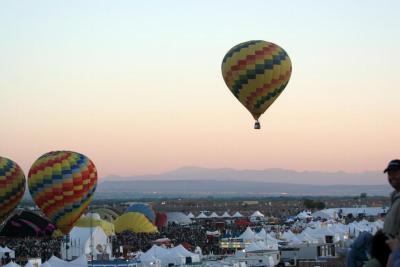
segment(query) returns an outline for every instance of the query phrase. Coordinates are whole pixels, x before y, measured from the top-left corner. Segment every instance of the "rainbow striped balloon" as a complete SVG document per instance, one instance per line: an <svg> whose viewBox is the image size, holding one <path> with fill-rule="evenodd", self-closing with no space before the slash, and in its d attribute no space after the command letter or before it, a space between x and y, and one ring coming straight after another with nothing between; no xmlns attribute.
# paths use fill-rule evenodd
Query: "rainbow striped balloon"
<svg viewBox="0 0 400 267"><path fill-rule="evenodd" d="M43 212L58 228L63 234L68 234L74 224L85 211L92 200L96 188L97 180L97 171L95 166L91 160L85 156L76 152L66 151L54 151L43 155L35 161L30 170L28 176L28 187L33 199L37 205Z"/></svg>
<svg viewBox="0 0 400 267"><path fill-rule="evenodd" d="M280 47L276 44L260 40L255 40L242 43L235 46L228 51L223 59L221 68L223 77L226 84L235 97L248 109L258 123L259 118L277 98L285 88L289 81L292 71L292 67L290 59L287 53Z"/></svg>
<svg viewBox="0 0 400 267"><path fill-rule="evenodd" d="M21 168L13 161L4 157L0 157L0 223L4 221L8 216L16 207L22 198L24 194L25 190L26 182L25 176Z"/></svg>

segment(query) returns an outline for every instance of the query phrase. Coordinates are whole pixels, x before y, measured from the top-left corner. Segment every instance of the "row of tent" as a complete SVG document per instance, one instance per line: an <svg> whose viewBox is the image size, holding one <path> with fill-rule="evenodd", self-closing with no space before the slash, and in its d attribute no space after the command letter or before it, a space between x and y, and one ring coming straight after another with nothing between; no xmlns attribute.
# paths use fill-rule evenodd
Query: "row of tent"
<svg viewBox="0 0 400 267"><path fill-rule="evenodd" d="M162 267L173 266L179 266L187 264L192 264L199 263L201 259L200 254L192 253L186 249L181 245L171 248L165 248L155 245L153 245L149 250L144 253L139 253L137 257L142 262L147 266L151 266L156 262L160 262Z"/></svg>
<svg viewBox="0 0 400 267"><path fill-rule="evenodd" d="M93 255L106 254L111 255L111 244L104 232L100 227L91 228L75 227L70 231L70 239L68 244L62 244L61 253L62 258L67 258L69 259L82 256L83 255L88 256L93 253ZM161 263L161 266L170 266L171 264L178 265L200 262L200 254L193 253L189 251L181 245L171 248L164 248L160 246L154 245L145 252L139 252L136 257L147 266L151 266L155 263ZM93 245L93 251L91 250Z"/></svg>
<svg viewBox="0 0 400 267"><path fill-rule="evenodd" d="M40 267L85 267L89 266L87 261L86 256L83 255L72 261L65 261L55 256L53 256L47 261L38 266ZM22 266L14 262L10 262L2 267L20 267ZM34 265L30 262L29 262L24 265L24 267L34 267Z"/></svg>
<svg viewBox="0 0 400 267"><path fill-rule="evenodd" d="M219 215L215 212L212 212L208 217L204 212L200 212L200 214L196 216L195 216L190 212L187 216L192 219L199 219L216 218L242 218L244 217L241 213L237 211L235 214L231 215L226 211L221 215Z"/></svg>
<svg viewBox="0 0 400 267"><path fill-rule="evenodd" d="M305 210L297 214L296 216L290 217L287 220L287 222L292 222L296 219L304 220L309 219L318 219L335 220L341 217L347 217L351 215L353 218L357 218L359 215L372 216L379 216L386 213L388 209L383 207L357 207L355 208L332 208L320 210L313 212Z"/></svg>
<svg viewBox="0 0 400 267"><path fill-rule="evenodd" d="M268 233L263 229L257 233L255 232L249 227L240 235L236 238L243 240L246 245L254 243L259 246L262 241L269 249L277 248L279 242L284 241L288 243L288 245L313 244L325 243L327 241L326 237L328 236L332 237L332 242L344 241L348 240L352 237L357 237L361 232L366 231L374 234L378 230L383 228L383 220L377 220L373 222L369 222L364 220L358 222L356 221L348 224L344 224L335 222L325 222L317 221L308 223L302 232L296 234L289 230L282 233L273 233L275 232Z"/></svg>

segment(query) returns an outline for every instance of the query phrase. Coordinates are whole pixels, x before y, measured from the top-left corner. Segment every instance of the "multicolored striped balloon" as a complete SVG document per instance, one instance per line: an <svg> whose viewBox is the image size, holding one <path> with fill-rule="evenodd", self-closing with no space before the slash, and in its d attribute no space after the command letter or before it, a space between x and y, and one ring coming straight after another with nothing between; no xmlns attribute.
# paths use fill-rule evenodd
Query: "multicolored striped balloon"
<svg viewBox="0 0 400 267"><path fill-rule="evenodd" d="M25 176L21 168L13 161L7 158L0 157L0 223L4 221L7 217L16 207L22 198L24 194L26 185L26 181Z"/></svg>
<svg viewBox="0 0 400 267"><path fill-rule="evenodd" d="M97 171L95 166L91 160L85 156L76 152L66 151L57 151L44 154L33 163L28 175L28 187L33 199L37 205L50 220L65 234L69 233L75 223L85 211L92 200L96 188L97 180Z"/></svg>
<svg viewBox="0 0 400 267"><path fill-rule="evenodd" d="M221 68L223 77L226 84L234 95L250 112L256 121L256 125L259 127L258 119L268 108L272 104L285 88L290 78L292 70L291 62L287 53L280 47L276 44L260 40L255 40L242 43L235 46L229 50L223 59Z"/></svg>

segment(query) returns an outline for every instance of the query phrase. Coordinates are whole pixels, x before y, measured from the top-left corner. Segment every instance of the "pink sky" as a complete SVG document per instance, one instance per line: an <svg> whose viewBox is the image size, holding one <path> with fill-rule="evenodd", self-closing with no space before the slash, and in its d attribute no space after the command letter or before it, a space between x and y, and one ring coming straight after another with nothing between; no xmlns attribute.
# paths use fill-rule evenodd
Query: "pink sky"
<svg viewBox="0 0 400 267"><path fill-rule="evenodd" d="M40 154L53 150L72 150L85 154L95 162L101 177L111 174L126 175L159 173L188 165L217 168L254 169L281 168L297 170L342 171L354 172L383 169L389 160L400 157L399 92L400 77L398 71L400 38L392 32L400 27L397 3L383 5L372 1L361 5L350 4L345 8L338 3L327 5L308 2L298 6L286 1L270 4L260 0L255 7L232 6L228 13L224 3L205 2L201 4L175 2L176 8L166 14L164 5L122 3L117 5L63 4L59 6L50 1L38 6L22 7L15 3L8 4L0 13L0 25L11 25L0 36L0 118L0 155L15 160L26 172ZM220 72L221 61L227 50L238 43L254 39L276 42L287 51L293 63L293 74L285 91L261 118L262 130L254 131L252 117L233 96L225 85ZM266 28L265 14L256 12L271 10ZM282 8L289 12L282 18ZM203 18L206 11L209 19ZM239 13L243 20L237 20Z"/></svg>

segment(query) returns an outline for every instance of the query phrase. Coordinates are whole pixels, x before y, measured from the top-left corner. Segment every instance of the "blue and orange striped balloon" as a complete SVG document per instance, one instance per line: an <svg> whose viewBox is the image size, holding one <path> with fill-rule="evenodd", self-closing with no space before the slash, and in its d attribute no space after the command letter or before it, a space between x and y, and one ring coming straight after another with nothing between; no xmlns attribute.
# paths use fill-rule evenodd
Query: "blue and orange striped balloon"
<svg viewBox="0 0 400 267"><path fill-rule="evenodd" d="M260 40L255 40L242 43L235 46L228 51L223 59L221 68L223 77L226 84L235 97L249 110L259 127L258 119L263 114L282 92L288 83L291 75L292 69L291 61L287 53L280 47L276 44Z"/></svg>
<svg viewBox="0 0 400 267"><path fill-rule="evenodd" d="M0 157L0 223L4 221L7 217L16 207L18 205L24 194L26 185L26 181L25 176L21 168L13 161L7 158Z"/></svg>
<svg viewBox="0 0 400 267"><path fill-rule="evenodd" d="M31 167L28 176L28 187L33 199L37 205L43 212L58 228L62 233L67 234L72 228L74 224L81 216L85 211L92 200L96 188L97 180L97 171L95 166L91 160L85 156L76 152L66 151L53 151L45 154L38 158Z"/></svg>

